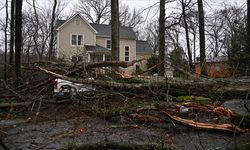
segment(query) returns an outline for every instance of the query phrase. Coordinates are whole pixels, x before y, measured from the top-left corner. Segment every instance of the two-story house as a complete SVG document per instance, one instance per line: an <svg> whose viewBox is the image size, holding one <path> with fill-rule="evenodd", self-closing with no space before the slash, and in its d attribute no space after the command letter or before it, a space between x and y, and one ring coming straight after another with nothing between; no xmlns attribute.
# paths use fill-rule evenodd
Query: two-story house
<svg viewBox="0 0 250 150"><path fill-rule="evenodd" d="M56 50L57 58L60 58L70 62L80 61L91 62L95 62L106 61L110 60L111 56L111 25L100 24L88 23L80 14L76 14L66 20L57 20L56 24L57 36L57 41ZM138 41L135 33L131 27L120 26L120 38L119 61L132 61L136 59L144 56L147 58L153 54L153 50L146 41ZM130 73L135 72L136 68L135 65L126 69L125 71ZM145 61L139 64L144 70L147 62Z"/></svg>

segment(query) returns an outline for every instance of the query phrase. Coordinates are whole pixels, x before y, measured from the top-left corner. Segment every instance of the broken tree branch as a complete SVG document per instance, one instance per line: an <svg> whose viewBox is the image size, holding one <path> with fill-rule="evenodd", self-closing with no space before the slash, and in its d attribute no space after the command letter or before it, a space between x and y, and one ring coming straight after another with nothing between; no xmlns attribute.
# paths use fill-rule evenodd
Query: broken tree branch
<svg viewBox="0 0 250 150"><path fill-rule="evenodd" d="M144 58L137 60L130 61L132 62L118 61L111 61L99 62L87 64L82 65L84 64L77 65L79 66L75 68L77 69L74 69L65 74L65 76L70 76L76 73L77 72L83 71L85 68L86 70L90 69L104 67L110 67L108 66L118 67L127 68L134 65L135 63L140 62L146 59Z"/></svg>
<svg viewBox="0 0 250 150"><path fill-rule="evenodd" d="M203 129L212 130L231 131L230 132L246 132L249 130L247 129L242 129L237 126L229 124L220 124L208 123L196 122L192 120L186 119L181 118L177 116L171 115L168 113L164 111L161 112L164 114L174 121L174 122L182 124L182 125L194 127Z"/></svg>

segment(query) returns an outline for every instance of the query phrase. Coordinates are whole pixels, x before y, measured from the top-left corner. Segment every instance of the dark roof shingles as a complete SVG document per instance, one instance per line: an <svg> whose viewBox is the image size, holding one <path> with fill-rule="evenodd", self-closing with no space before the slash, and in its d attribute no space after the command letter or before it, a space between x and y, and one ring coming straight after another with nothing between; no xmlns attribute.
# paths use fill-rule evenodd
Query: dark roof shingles
<svg viewBox="0 0 250 150"><path fill-rule="evenodd" d="M98 36L111 37L111 25L101 24L90 23L91 26L98 32L97 34ZM135 33L131 27L120 26L120 36L121 38L136 39L136 37Z"/></svg>
<svg viewBox="0 0 250 150"><path fill-rule="evenodd" d="M136 43L136 52L147 53L153 53L153 50L147 41L137 40Z"/></svg>
<svg viewBox="0 0 250 150"><path fill-rule="evenodd" d="M110 51L110 49L105 48L97 44L95 45L97 46L91 46L85 45L86 50L89 51L99 52L102 51Z"/></svg>
<svg viewBox="0 0 250 150"><path fill-rule="evenodd" d="M111 37L111 25L101 24L90 23L91 26L98 32L97 35L98 36ZM136 39L136 35L132 28L130 27L121 26L120 29L120 38ZM58 19L56 22L56 28L58 28L65 23L66 20L62 20Z"/></svg>

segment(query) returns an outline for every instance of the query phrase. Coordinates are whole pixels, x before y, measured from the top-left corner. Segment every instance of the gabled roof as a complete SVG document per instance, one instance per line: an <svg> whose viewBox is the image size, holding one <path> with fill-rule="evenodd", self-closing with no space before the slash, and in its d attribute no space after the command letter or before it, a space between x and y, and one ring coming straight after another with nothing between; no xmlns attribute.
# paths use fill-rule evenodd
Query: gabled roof
<svg viewBox="0 0 250 150"><path fill-rule="evenodd" d="M56 25L56 29L59 30L66 24L70 21L77 16L79 16L92 30L96 33L98 32L90 25L86 19L84 19L84 17L78 13L76 13L76 14L70 17L69 19L65 20L57 20Z"/></svg>
<svg viewBox="0 0 250 150"><path fill-rule="evenodd" d="M79 15L83 20L85 22L96 32L97 36L106 37L111 37L111 25L103 24L87 23L89 22L85 20L82 16L83 15L81 15L77 13L78 14L73 15L73 16L66 20L63 20L57 19L56 24L56 29L58 30L73 18L77 15ZM120 26L120 38L135 39L136 39L136 35L132 28L133 27L130 27Z"/></svg>
<svg viewBox="0 0 250 150"><path fill-rule="evenodd" d="M139 40L137 40L136 43L136 52L139 53L153 53L153 50L147 41Z"/></svg>
<svg viewBox="0 0 250 150"><path fill-rule="evenodd" d="M111 37L111 25L104 24L100 24L90 23L91 26L98 32L97 35L98 36L107 37ZM136 35L132 28L130 27L120 26L120 38L136 39Z"/></svg>

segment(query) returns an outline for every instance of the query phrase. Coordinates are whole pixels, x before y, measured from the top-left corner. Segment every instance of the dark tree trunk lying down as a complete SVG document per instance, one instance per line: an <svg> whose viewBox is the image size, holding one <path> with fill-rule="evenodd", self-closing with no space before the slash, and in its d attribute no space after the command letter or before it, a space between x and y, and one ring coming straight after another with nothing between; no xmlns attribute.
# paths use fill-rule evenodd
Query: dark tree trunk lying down
<svg viewBox="0 0 250 150"><path fill-rule="evenodd" d="M145 91L155 89L163 90L167 92L171 95L196 95L209 97L226 98L243 98L245 99L248 94L250 90L249 82L239 82L227 81L203 80L176 80L178 79L166 80L165 78L155 77L148 78L142 79L144 78L137 78L145 82L141 83L120 83L113 81L95 80L91 80L78 78L74 78L63 75L58 74L54 72L38 67L42 71L51 76L62 79L67 80L78 83L86 84L90 84L100 86L107 88L111 88L123 90L132 90Z"/></svg>

